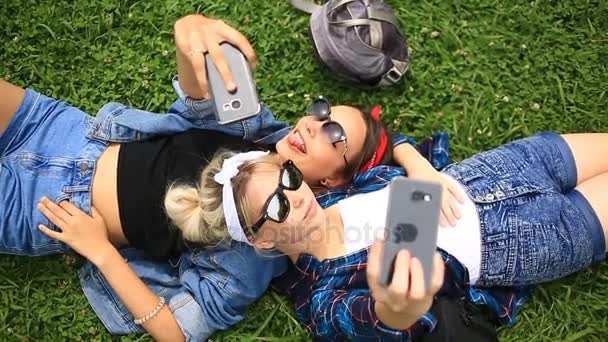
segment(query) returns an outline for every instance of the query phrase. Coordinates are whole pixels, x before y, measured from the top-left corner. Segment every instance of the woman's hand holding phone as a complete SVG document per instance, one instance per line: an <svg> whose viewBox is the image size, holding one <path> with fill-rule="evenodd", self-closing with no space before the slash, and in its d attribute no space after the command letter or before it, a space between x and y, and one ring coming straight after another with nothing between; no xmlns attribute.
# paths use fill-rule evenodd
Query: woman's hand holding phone
<svg viewBox="0 0 608 342"><path fill-rule="evenodd" d="M205 54L208 53L218 70L225 84L228 91L232 92L236 91L236 84L227 61L220 47L220 43L227 42L237 47L244 55L253 69L256 62L255 52L246 37L238 31L221 20L213 19L197 14L181 17L174 25L174 32L176 47L178 73L180 85L185 93L192 98L199 99L210 97L208 80L205 63Z"/></svg>
<svg viewBox="0 0 608 342"><path fill-rule="evenodd" d="M442 286L444 278L445 267L440 255L436 253L433 265L433 276L430 287L425 286L422 263L416 258L412 258L407 250L401 250L396 259L392 280L388 287L382 286L379 279L382 260L383 241L377 241L370 247L367 269L367 280L375 302L375 311L379 319L387 326L399 330L406 329L412 325L430 309L434 296Z"/></svg>

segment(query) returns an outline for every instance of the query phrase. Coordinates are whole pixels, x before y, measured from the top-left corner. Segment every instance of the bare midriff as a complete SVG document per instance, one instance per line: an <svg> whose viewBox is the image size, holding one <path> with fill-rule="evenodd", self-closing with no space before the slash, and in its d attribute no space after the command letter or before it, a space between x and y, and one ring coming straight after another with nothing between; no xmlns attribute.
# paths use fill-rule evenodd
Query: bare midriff
<svg viewBox="0 0 608 342"><path fill-rule="evenodd" d="M98 160L92 186L92 204L102 216L105 222L108 232L110 240L115 246L124 246L129 244L124 234L121 223L120 218L118 202L117 181L117 169L120 144L110 144L102 154Z"/></svg>

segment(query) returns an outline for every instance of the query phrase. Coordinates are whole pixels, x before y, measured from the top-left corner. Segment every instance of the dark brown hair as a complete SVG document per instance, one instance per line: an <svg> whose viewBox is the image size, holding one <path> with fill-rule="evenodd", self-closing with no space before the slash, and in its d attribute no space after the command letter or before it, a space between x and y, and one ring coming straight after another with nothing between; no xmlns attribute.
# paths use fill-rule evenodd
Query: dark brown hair
<svg viewBox="0 0 608 342"><path fill-rule="evenodd" d="M369 111L358 108L366 125L366 136L362 150L347 165L344 170L344 176L348 179L352 179L357 174L359 169L368 161L371 159L380 141L381 129L385 127L388 139L387 147L383 157L380 161L379 165L391 165L393 157L393 135L381 121L376 121L371 115Z"/></svg>

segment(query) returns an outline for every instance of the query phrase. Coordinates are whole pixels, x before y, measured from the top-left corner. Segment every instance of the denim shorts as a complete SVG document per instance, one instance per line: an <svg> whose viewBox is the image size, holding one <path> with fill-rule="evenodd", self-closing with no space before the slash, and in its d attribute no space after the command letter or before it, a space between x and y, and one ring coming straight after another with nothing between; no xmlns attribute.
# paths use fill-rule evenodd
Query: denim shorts
<svg viewBox="0 0 608 342"><path fill-rule="evenodd" d="M105 143L86 138L88 128L91 126L93 118L80 110L63 102L45 96L27 88L23 101L0 139L0 253L35 256L66 252L70 248L59 241L51 239L38 230L37 226L41 223L56 229L35 207L43 195L55 201L68 200L90 214L92 180L97 160L106 147Z"/></svg>
<svg viewBox="0 0 608 342"><path fill-rule="evenodd" d="M535 284L560 278L588 266L593 262L604 260L606 251L604 236L600 221L587 200L576 189L577 172L573 154L565 141L559 134L544 132L476 155L459 163L448 166L444 171L462 183L478 209L481 229L481 259L480 276L475 286L503 286Z"/></svg>

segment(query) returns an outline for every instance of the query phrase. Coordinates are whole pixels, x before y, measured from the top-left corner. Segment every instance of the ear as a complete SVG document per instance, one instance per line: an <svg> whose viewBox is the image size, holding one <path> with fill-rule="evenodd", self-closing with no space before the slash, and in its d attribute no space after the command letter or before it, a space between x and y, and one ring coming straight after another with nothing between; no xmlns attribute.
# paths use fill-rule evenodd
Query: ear
<svg viewBox="0 0 608 342"><path fill-rule="evenodd" d="M269 250L274 249L275 245L274 242L262 239L256 239L253 243L254 247L258 249L265 250Z"/></svg>
<svg viewBox="0 0 608 342"><path fill-rule="evenodd" d="M324 187L328 189L331 189L340 187L348 183L348 182L344 177L338 176L331 176L333 177L328 177L322 180L321 180L320 184Z"/></svg>
<svg viewBox="0 0 608 342"><path fill-rule="evenodd" d="M273 238L272 234L265 234L266 230L261 230L256 236L252 242L255 248L263 250L273 249L275 246L275 244L272 238Z"/></svg>

